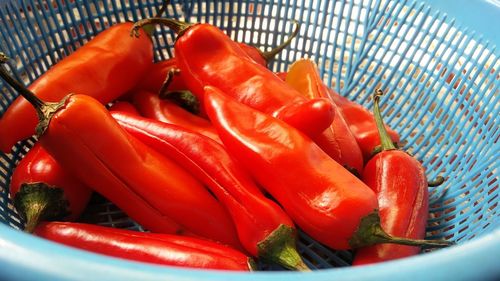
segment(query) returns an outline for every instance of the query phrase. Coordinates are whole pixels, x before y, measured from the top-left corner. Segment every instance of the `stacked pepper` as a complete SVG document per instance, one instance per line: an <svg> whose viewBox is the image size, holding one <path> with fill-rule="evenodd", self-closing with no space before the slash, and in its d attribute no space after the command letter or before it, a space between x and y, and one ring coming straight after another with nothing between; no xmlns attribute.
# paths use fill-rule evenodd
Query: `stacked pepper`
<svg viewBox="0 0 500 281"><path fill-rule="evenodd" d="M2 150L7 151L13 143L32 133L37 113L39 121L36 131L40 141L18 166L12 180L11 193L28 223L26 230L61 243L115 256L160 264L249 271L254 268L247 255L278 263L289 269L308 270L296 250L296 225L316 240L334 249L361 249L354 264L374 262L416 254L420 247L442 247L451 244L445 241L423 240L427 210L427 183L423 169L416 160L388 145L400 140L396 133L388 135L381 120L376 94L375 118L363 108L331 92L322 82L314 64L306 60L296 61L283 80L265 67L268 58L276 53L261 54L254 48L234 42L218 29L208 24L188 24L168 19L152 18L132 24L123 24L113 27L55 66L28 89L10 77L4 67L0 67L0 76L24 97L17 100L0 120L0 132L10 132L11 126L21 126L21 131L7 134L0 144ZM143 234L88 225L57 222L37 224L43 220L77 219L90 195L90 188L101 193L147 229L161 234ZM175 59L153 65L151 42L139 27L155 23L167 24L179 34L175 44ZM390 183L392 170L384 163L404 164L408 171L399 176L413 196L398 197L388 207L385 203L403 188L400 180ZM96 76L87 83L72 83L63 78L76 74L92 73ZM102 105L130 92L133 104L117 102L109 111ZM102 44L112 49L114 60L97 51ZM38 166L51 167L38 177L27 169ZM381 142L383 151L368 162L369 153ZM405 225L399 228L389 224L395 215ZM361 123L355 112L362 112L366 118ZM129 28L137 39L123 35ZM264 196L263 190L271 195L280 205ZM402 244L408 246L388 246L380 243ZM100 72L96 69L107 62L107 66ZM107 43L118 38L118 46ZM405 207L411 202L419 202L411 208ZM276 50L283 49L290 39ZM159 251L172 253L160 256ZM22 127L19 120L27 120Z"/></svg>

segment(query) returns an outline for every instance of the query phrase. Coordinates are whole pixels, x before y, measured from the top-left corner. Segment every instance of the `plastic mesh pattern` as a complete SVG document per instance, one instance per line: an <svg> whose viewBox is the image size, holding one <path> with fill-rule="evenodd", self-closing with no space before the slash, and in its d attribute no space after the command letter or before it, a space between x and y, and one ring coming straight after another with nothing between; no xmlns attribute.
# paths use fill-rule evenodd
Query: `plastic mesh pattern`
<svg viewBox="0 0 500 281"><path fill-rule="evenodd" d="M398 131L405 142L405 149L414 154L427 168L429 179L441 175L446 178L445 184L431 190L431 212L428 223L428 238L445 238L459 242L469 240L498 228L500 224L498 208L499 196L499 155L500 67L499 52L488 41L454 22L444 14L433 10L418 1L361 0L343 1L257 1L241 0L237 1L172 1L164 15L191 22L209 22L218 26L234 39L267 49L280 44L292 31L291 18L301 21L300 33L290 46L279 55L270 66L274 71L285 71L296 59L307 57L315 60L326 83L342 94L371 108L371 95L377 87L387 92L382 101L385 121ZM135 1L118 0L114 1L0 1L0 49L13 59L11 64L16 76L27 84L33 81L51 66L72 52L102 30L117 22L152 17L161 5L161 0ZM10 177L16 164L34 143L32 139L18 143L9 154L0 154L0 222L22 229L22 223L13 208L8 193ZM351 252L336 252L322 246L301 232L299 249L309 266L319 269L349 265L352 259ZM111 204L96 195L82 219L108 226L143 230ZM153 38L156 48L156 60L172 57L174 34L167 29L158 27ZM17 95L0 81L0 116ZM261 265L266 269L280 269L267 265Z"/></svg>

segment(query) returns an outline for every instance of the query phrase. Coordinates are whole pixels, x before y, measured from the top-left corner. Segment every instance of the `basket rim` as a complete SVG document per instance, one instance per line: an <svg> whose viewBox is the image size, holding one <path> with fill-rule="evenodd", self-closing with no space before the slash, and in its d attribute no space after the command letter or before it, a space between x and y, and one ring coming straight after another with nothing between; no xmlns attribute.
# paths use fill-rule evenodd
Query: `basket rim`
<svg viewBox="0 0 500 281"><path fill-rule="evenodd" d="M487 234L452 247L404 259L386 262L375 265L316 270L310 273L299 273L286 271L274 272L255 272L251 273L193 269L165 266L160 266L114 258L69 247L52 242L12 228L0 223L0 263L4 265L0 277L10 280L112 280L204 280L208 281L225 280L253 281L257 278L262 281L300 277L301 281L346 280L401 280L409 278L432 280L449 280L451 271L455 278L462 280L489 280L500 276L500 268L497 263L500 258L500 227Z"/></svg>

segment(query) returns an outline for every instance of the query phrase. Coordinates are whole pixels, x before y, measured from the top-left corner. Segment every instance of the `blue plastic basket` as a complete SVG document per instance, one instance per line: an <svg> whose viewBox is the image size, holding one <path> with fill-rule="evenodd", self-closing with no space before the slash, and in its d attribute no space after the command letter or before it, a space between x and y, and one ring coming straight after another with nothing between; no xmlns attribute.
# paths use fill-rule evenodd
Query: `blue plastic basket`
<svg viewBox="0 0 500 281"><path fill-rule="evenodd" d="M484 280L500 278L499 160L500 55L494 46L500 44L500 3L496 0L452 1L437 0L429 3L414 0L292 1L201 1L174 1L167 11L167 16L194 22L210 22L225 30L232 38L264 48L270 48L280 43L292 29L289 19L298 19L302 24L300 34L292 43L270 66L276 71L284 71L296 58L309 57L316 61L326 82L342 94L371 108L370 94L378 87L389 93L383 101L385 119L407 141L405 147L424 163L431 178L441 174L447 179L444 185L431 190L431 212L428 223L428 238L444 238L458 242L456 246L404 259L370 266L350 267L351 253L331 251L302 234L298 248L309 266L319 269L307 274L279 271L236 273L163 267L106 257L58 245L21 232L22 224L8 196L9 181L16 163L31 146L34 140L20 142L9 155L0 153L0 280L215 280L315 280ZM154 15L162 0L134 1L71 1L65 0L43 1L13 1L0 1L0 48L17 61L17 76L29 84L52 65L109 25L127 19L136 20ZM142 229L111 204L96 197L82 219L114 227ZM166 29L158 29L154 39L157 60L171 57L174 35ZM17 95L1 82L0 116ZM261 265L270 270L278 269Z"/></svg>

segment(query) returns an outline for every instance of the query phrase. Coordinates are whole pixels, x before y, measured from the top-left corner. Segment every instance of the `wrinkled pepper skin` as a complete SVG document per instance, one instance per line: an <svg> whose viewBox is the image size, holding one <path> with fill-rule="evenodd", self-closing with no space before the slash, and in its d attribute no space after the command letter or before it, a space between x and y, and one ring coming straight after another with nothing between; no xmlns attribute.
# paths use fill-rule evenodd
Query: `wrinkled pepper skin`
<svg viewBox="0 0 500 281"><path fill-rule="evenodd" d="M395 150L378 152L367 164L362 179L377 195L379 203L379 212L382 226L390 235L415 239L424 239L428 213L428 188L424 169L418 161L403 151ZM352 265L358 265L374 263L415 255L420 252L420 247L391 244L380 244L358 249Z"/></svg>
<svg viewBox="0 0 500 281"><path fill-rule="evenodd" d="M209 188L230 213L238 231L238 235L243 246L252 256L264 258L268 255L280 253L263 253L258 245L269 239L273 232L285 227L289 230L286 234L291 237L282 237L278 239L290 239L295 246L296 231L292 221L284 211L274 202L264 196L248 174L229 156L222 145L196 132L177 126L121 112L113 112L112 116L132 135L150 147L171 158L188 170Z"/></svg>
<svg viewBox="0 0 500 281"><path fill-rule="evenodd" d="M34 226L41 220L45 220L62 219L72 221L76 219L81 215L87 204L93 191L68 173L37 143L30 149L16 167L11 178L11 183L9 191L10 195L14 200L17 210L22 216L26 218L27 231L31 231ZM46 204L60 205L58 206L43 206ZM60 189L55 194L52 189ZM59 198L49 198L55 196Z"/></svg>
<svg viewBox="0 0 500 281"><path fill-rule="evenodd" d="M40 138L41 144L59 163L80 180L113 202L133 219L153 232L182 233L186 232L240 248L235 228L228 214L214 197L206 190L204 186L178 165L129 135L113 118L103 105L90 96L80 95L72 95L65 101L63 106L52 116L49 126Z"/></svg>
<svg viewBox="0 0 500 281"><path fill-rule="evenodd" d="M114 257L160 265L177 266L193 268L227 270L248 271L252 269L252 260L244 254L231 248L217 243L195 238L164 234L140 232L79 223L50 222L42 224L36 228L35 234L40 237L69 246Z"/></svg>
<svg viewBox="0 0 500 281"><path fill-rule="evenodd" d="M379 134L375 122L373 114L363 106L344 97L339 94L332 89L329 89L330 96L336 105L340 108L343 115L362 152L365 164L371 158L374 151L381 144ZM386 126L389 134L394 143L398 143L400 140L399 134L395 131Z"/></svg>
<svg viewBox="0 0 500 281"><path fill-rule="evenodd" d="M335 116L331 125L321 134L312 139L329 155L336 161L350 170L354 170L358 176L362 173L364 163L362 153L355 138L352 133L339 107L333 102L332 104L335 112ZM310 99L319 98L329 98L328 88L324 84L320 76L316 64L310 60L302 59L293 63L288 72L286 78L286 82L306 97Z"/></svg>
<svg viewBox="0 0 500 281"><path fill-rule="evenodd" d="M327 99L308 100L265 67L256 63L233 41L217 27L207 24L197 24L191 26L176 39L175 47L176 60L189 90L203 103L204 97L204 86L211 85L219 88L233 98L255 109L277 117L309 135L321 134L331 123L334 116L331 102Z"/></svg>
<svg viewBox="0 0 500 281"><path fill-rule="evenodd" d="M349 241L358 228L360 220L377 209L377 202L374 192L356 177L330 157L310 139L296 129L277 119L262 113L231 99L216 88L207 86L205 90L205 105L207 113L218 132L228 152L244 166L255 180L278 201L296 224L305 232L318 241L335 249L351 249Z"/></svg>
<svg viewBox="0 0 500 281"><path fill-rule="evenodd" d="M158 96L159 95L149 91L143 90L133 94L132 99L134 104L142 116L170 124L178 125L178 126L189 129L206 136L220 143L221 143L216 131L213 127L210 121L187 111L171 101L162 99Z"/></svg>
<svg viewBox="0 0 500 281"><path fill-rule="evenodd" d="M30 85L29 89L37 95L41 100L55 102L59 101L69 93L86 94L91 95L102 103L105 104L114 100L135 86L142 75L153 64L153 45L149 37L142 30L138 31L143 35L139 38L133 38L129 36L132 23L121 23L113 26L99 34L79 49L56 64ZM19 96L10 106L0 119L0 150L7 153L15 143L34 134L38 120L36 112L30 104Z"/></svg>

